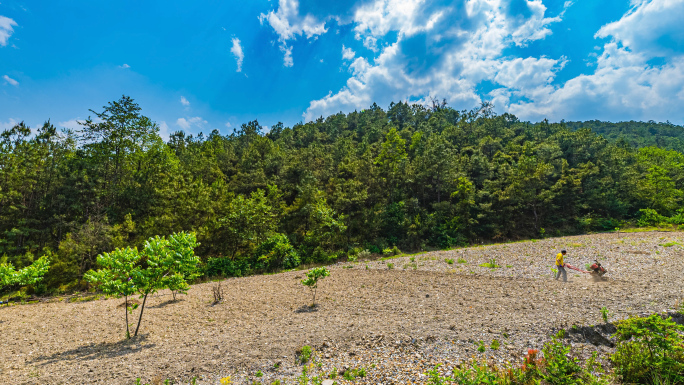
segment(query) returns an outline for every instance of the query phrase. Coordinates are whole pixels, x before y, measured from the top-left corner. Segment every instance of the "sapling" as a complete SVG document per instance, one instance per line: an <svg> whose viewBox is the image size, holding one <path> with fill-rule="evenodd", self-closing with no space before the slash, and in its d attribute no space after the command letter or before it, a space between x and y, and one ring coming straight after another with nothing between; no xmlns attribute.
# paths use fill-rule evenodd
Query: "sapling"
<svg viewBox="0 0 684 385"><path fill-rule="evenodd" d="M133 309L137 308L137 304L129 307L128 302L128 297L136 293L136 289L131 277L134 269L139 269L138 263L141 257L136 248L129 248L122 249L118 248L110 253L103 253L97 257L97 262L103 268L97 271L90 270L84 275L84 279L94 284L98 285L105 294L119 296L124 296L125 302L126 338L130 338L128 315Z"/></svg>
<svg viewBox="0 0 684 385"><path fill-rule="evenodd" d="M312 307L315 307L315 299L318 281L330 275L330 271L324 267L320 267L318 268L314 268L308 271L306 275L308 278L301 280L302 285L309 287L313 294L313 300Z"/></svg>
<svg viewBox="0 0 684 385"><path fill-rule="evenodd" d="M200 259L194 255L194 248L198 245L194 233L186 233L182 232L171 235L167 239L160 237L150 238L145 244L144 248L141 253L135 248L118 249L111 253L105 253L97 257L98 262L103 268L97 271L90 271L83 277L88 281L99 286L106 293L125 297L126 305L126 337L130 338L128 319L128 310L127 297L136 293L143 299L134 336L138 334L146 302L147 297L161 289L168 288L185 293L189 287L186 279L193 276ZM139 263L145 261L144 267ZM130 310L137 308L136 304Z"/></svg>
<svg viewBox="0 0 684 385"><path fill-rule="evenodd" d="M11 263L6 263L0 264L0 290L4 290L11 287L24 286L34 284L40 281L47 272L49 268L49 259L47 256L43 256L30 265L17 271ZM9 299L8 297L7 305L9 305Z"/></svg>

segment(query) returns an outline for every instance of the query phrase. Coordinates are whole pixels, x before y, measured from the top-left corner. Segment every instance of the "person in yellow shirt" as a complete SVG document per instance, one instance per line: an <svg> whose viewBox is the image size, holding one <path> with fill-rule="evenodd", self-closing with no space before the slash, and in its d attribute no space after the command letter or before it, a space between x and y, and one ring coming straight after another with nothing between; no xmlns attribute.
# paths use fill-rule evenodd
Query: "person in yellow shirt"
<svg viewBox="0 0 684 385"><path fill-rule="evenodd" d="M557 271L555 278L557 281L561 274L563 275L563 281L567 283L567 273L565 269L564 257L566 254L566 250L561 250L561 252L557 254L556 259L556 263L555 263Z"/></svg>

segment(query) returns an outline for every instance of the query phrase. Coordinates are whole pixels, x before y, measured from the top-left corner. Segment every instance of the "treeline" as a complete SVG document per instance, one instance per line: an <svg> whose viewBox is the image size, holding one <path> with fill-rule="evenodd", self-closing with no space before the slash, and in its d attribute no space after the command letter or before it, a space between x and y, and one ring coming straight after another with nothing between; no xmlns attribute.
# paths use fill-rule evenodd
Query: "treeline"
<svg viewBox="0 0 684 385"><path fill-rule="evenodd" d="M584 128L588 128L612 142L624 141L637 148L653 146L684 152L684 127L667 122L663 123L654 121L644 122L629 121L616 123L593 120L594 121L576 122L564 122L568 127L574 130Z"/></svg>
<svg viewBox="0 0 684 385"><path fill-rule="evenodd" d="M684 189L684 154L652 146L639 148L623 140L612 142L586 128L558 124L521 122L511 114L495 115L487 104L470 111L458 111L441 104L430 108L402 103L390 105L387 111L375 105L364 111L335 115L287 128L278 123L265 132L256 120L243 125L233 134L188 135L177 131L166 143L159 137L157 125L144 116L135 101L126 96L105 106L77 130L60 132L49 122L33 132L22 123L0 135L0 257L20 268L47 253L53 263L39 290L80 288L83 273L96 266L96 255L123 246L140 246L148 237L183 231L196 232L199 245L196 253L203 258L207 274L237 275L294 267L302 263L325 262L365 249L375 252L396 246L404 250L443 248L470 243L576 233L616 228L622 221L639 219L644 209L650 217L684 223L681 206Z"/></svg>

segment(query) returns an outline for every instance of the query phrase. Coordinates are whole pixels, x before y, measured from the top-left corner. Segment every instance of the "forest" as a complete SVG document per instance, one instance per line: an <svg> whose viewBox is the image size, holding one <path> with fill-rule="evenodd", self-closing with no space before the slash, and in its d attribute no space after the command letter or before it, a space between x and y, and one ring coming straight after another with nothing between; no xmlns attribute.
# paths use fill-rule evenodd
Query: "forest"
<svg viewBox="0 0 684 385"><path fill-rule="evenodd" d="M393 103L385 110L374 104L370 108L286 127L280 123L265 129L256 121L248 122L229 135L173 133L166 142L160 137L158 125L147 117L132 98L125 96L99 109L76 130L59 130L48 121L34 130L22 123L0 134L0 263L11 263L19 269L46 255L52 264L44 280L32 288L36 293L73 291L88 288L82 276L95 267L98 254L125 247L140 247L147 238L185 231L196 234L204 275L236 276L293 268L301 264L327 263L366 250L377 254L388 248L415 251L481 243L610 230L628 223L684 225L684 145L684 128L669 123L639 122L524 122L509 114L496 115L488 103L468 111L458 111L441 102L428 106Z"/></svg>

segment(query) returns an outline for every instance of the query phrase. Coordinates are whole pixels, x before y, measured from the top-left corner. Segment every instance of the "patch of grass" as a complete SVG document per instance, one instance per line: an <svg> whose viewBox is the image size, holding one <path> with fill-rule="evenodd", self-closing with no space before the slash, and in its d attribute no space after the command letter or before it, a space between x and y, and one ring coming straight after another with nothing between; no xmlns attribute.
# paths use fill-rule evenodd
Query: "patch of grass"
<svg viewBox="0 0 684 385"><path fill-rule="evenodd" d="M486 351L486 347L484 343L481 341L480 340L478 346L477 350L478 352L483 353Z"/></svg>
<svg viewBox="0 0 684 385"><path fill-rule="evenodd" d="M493 257L490 261L479 265L479 266L488 268L492 269L499 268L502 266L499 266L494 258Z"/></svg>
<svg viewBox="0 0 684 385"><path fill-rule="evenodd" d="M680 243L676 242L667 242L669 243L659 244L659 246L666 247L672 247L676 245L681 245Z"/></svg>
<svg viewBox="0 0 684 385"><path fill-rule="evenodd" d="M491 344L490 347L492 350L498 350L500 347L500 342L498 340L494 339Z"/></svg>
<svg viewBox="0 0 684 385"><path fill-rule="evenodd" d="M392 270L394 268L394 264L392 263L387 263L387 266L389 270Z"/></svg>
<svg viewBox="0 0 684 385"><path fill-rule="evenodd" d="M462 264L466 264L467 262L466 260L460 257L457 259L457 263Z"/></svg>
<svg viewBox="0 0 684 385"><path fill-rule="evenodd" d="M452 259L445 259L445 262L450 265L452 265L454 262L454 260Z"/></svg>
<svg viewBox="0 0 684 385"><path fill-rule="evenodd" d="M259 378L264 376L263 375L263 374L261 370L258 370L255 375L255 376Z"/></svg>

